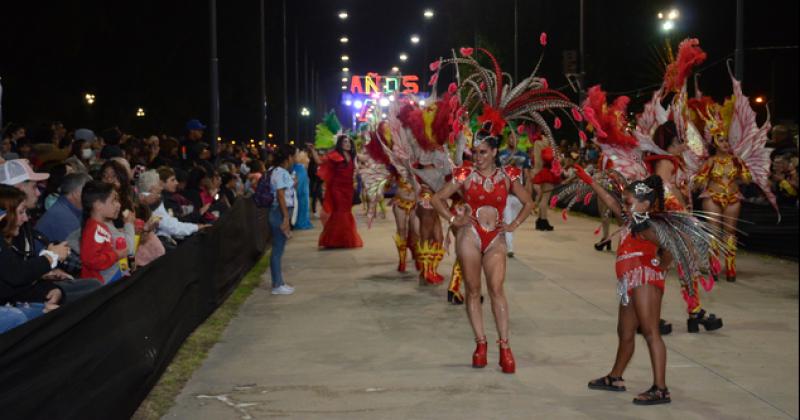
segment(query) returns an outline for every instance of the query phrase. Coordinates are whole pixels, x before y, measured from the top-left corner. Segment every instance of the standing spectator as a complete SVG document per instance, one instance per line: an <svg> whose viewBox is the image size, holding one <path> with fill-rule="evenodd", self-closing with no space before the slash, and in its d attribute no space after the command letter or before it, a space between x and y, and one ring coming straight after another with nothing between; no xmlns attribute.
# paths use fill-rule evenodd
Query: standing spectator
<svg viewBox="0 0 800 420"><path fill-rule="evenodd" d="M294 288L285 283L282 276L281 262L286 243L291 236L290 220L295 201L294 180L289 171L293 164L294 147L283 144L275 155L274 161L275 165L269 174L271 188L274 193L274 199L269 214L269 220L272 242L270 260L270 266L272 289L272 295L289 295L294 292Z"/></svg>
<svg viewBox="0 0 800 420"><path fill-rule="evenodd" d="M65 176L59 188L60 196L56 201L44 214L36 225L36 229L46 236L50 240L57 242L65 241L72 232L81 228L81 219L82 211L81 196L84 185L91 179L87 174L81 173L76 173Z"/></svg>
<svg viewBox="0 0 800 420"><path fill-rule="evenodd" d="M129 256L128 243L122 237L113 235L114 230L113 222L121 214L121 205L113 185L103 182L91 181L85 186L82 197L82 203L85 222L82 232L81 244L82 278L93 278L107 284L120 280L125 274L120 262ZM129 222L133 222L134 213L130 212L125 216Z"/></svg>

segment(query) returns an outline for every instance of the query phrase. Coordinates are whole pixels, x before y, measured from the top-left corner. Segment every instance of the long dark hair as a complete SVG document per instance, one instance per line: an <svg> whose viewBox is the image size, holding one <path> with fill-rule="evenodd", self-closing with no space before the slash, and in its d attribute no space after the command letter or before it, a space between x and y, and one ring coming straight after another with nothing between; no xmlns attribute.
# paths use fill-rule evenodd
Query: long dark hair
<svg viewBox="0 0 800 420"><path fill-rule="evenodd" d="M100 181L89 181L83 188L81 196L82 209L83 217L82 226L85 226L86 222L91 216L92 209L94 203L105 201L114 191L114 185Z"/></svg>
<svg viewBox="0 0 800 420"><path fill-rule="evenodd" d="M100 172L101 179L107 168L111 168L114 172L119 182L120 186L118 192L119 199L121 206L121 210L125 210L134 211L134 205L132 184L127 169L121 164L113 160L107 160L102 166ZM117 228L121 228L124 226L124 222L122 213L121 211L118 217L114 222L114 224Z"/></svg>
<svg viewBox="0 0 800 420"><path fill-rule="evenodd" d="M272 166L276 167L281 165L289 159L295 154L296 150L294 146L286 144L282 144L275 152L273 155ZM338 149L338 143L337 145L337 151Z"/></svg>
<svg viewBox="0 0 800 420"><path fill-rule="evenodd" d="M652 175L645 179L640 181L635 181L628 185L626 189L628 191L635 194L636 185L643 184L650 188L652 191L644 195L636 195L636 198L640 200L649 200L651 204L651 210L655 212L662 211L664 210L665 193L664 190L663 181L659 175Z"/></svg>
<svg viewBox="0 0 800 420"><path fill-rule="evenodd" d="M26 194L22 191L14 187L0 184L0 208L6 211L6 215L0 222L0 234L2 234L4 240L10 237L17 223L19 216L16 211L19 205L26 200Z"/></svg>
<svg viewBox="0 0 800 420"><path fill-rule="evenodd" d="M351 138L346 135L342 134L337 136L335 150L340 153L344 158L345 154L349 154L351 159L354 160L356 155L355 144ZM351 148L349 152L346 152L343 147L343 142L345 139L349 139L351 144Z"/></svg>
<svg viewBox="0 0 800 420"><path fill-rule="evenodd" d="M653 141L658 147L666 151L675 143L679 142L678 130L674 122L670 120L659 126L655 131L653 135Z"/></svg>

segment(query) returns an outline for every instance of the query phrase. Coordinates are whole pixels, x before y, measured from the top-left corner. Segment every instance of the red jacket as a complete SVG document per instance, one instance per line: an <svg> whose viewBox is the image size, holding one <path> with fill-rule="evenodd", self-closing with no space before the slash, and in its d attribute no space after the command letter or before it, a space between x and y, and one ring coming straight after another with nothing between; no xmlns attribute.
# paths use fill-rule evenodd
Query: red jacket
<svg viewBox="0 0 800 420"><path fill-rule="evenodd" d="M112 243L112 233L106 225L91 218L87 220L82 232L80 254L82 265L81 278L94 278L99 280L105 284L116 281L122 277L122 272L119 265L119 258Z"/></svg>

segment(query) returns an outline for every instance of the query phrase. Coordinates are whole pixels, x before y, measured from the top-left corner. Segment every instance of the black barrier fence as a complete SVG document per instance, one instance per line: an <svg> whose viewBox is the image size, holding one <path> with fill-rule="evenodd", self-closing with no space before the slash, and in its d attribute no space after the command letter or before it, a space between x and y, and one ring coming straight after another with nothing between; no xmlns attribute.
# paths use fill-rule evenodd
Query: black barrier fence
<svg viewBox="0 0 800 420"><path fill-rule="evenodd" d="M0 419L121 419L130 417L155 384L189 334L225 300L268 247L269 239L266 212L255 207L251 199L240 199L213 227L188 239L175 250L136 272L131 278L108 286L79 301L42 316L0 336Z"/></svg>
<svg viewBox="0 0 800 420"><path fill-rule="evenodd" d="M771 206L746 202L742 202L742 209L740 215L740 221L737 226L743 233L737 237L741 249L794 259L798 259L798 207L780 207L781 219L779 224L776 211ZM571 211L577 211L594 216L599 216L596 198L593 195L588 205L578 202ZM562 200L557 204L561 208L567 205L566 201ZM553 191L558 192L563 186Z"/></svg>

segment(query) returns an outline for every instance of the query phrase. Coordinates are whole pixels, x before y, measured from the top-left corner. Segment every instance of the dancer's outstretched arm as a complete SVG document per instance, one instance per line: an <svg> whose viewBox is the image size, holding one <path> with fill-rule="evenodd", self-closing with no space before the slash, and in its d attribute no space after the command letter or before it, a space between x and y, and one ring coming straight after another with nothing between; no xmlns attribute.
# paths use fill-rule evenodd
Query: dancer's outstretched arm
<svg viewBox="0 0 800 420"><path fill-rule="evenodd" d="M592 177L586 173L584 169L579 165L575 164L574 167L576 171L576 175L585 183L591 187L598 198L605 203L618 219L622 217L622 209L619 202L604 188L596 183Z"/></svg>

